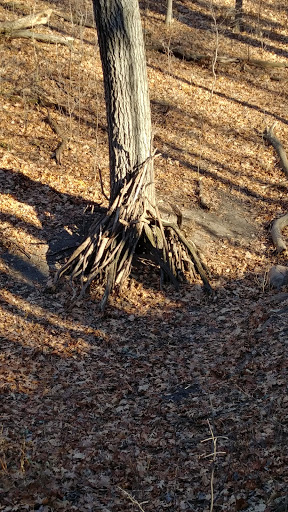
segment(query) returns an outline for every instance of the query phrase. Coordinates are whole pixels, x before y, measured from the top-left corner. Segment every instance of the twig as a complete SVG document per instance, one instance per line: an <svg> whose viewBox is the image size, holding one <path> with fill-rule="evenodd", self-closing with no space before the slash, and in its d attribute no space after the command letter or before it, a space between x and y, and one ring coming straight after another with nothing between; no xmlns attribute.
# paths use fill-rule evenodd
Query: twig
<svg viewBox="0 0 288 512"><path fill-rule="evenodd" d="M215 50L214 55L212 60L212 64L213 82L211 89L211 96L213 96L215 86L217 78L215 68L217 61L218 57L219 41L219 34L216 17L215 14L213 5L212 0L210 2L210 8L213 21L215 30Z"/></svg>
<svg viewBox="0 0 288 512"><path fill-rule="evenodd" d="M95 26L95 24L96 23L87 21L86 16L85 17L80 17L75 14L74 15L71 11L70 15L67 15L67 14L60 11L55 11L54 14L63 19L73 24L79 25L82 27L93 28L94 30Z"/></svg>
<svg viewBox="0 0 288 512"><path fill-rule="evenodd" d="M102 172L100 167L98 164L98 171L100 182L101 189L102 193L105 198L105 199L109 201L109 197L107 195L104 190L102 175Z"/></svg>
<svg viewBox="0 0 288 512"><path fill-rule="evenodd" d="M132 503L138 507L141 512L145 512L142 506L142 504L148 503L148 501L147 501L140 503L129 493L123 489L119 486L116 487L124 494L124 495L128 497L128 498Z"/></svg>
<svg viewBox="0 0 288 512"><path fill-rule="evenodd" d="M184 236L176 224L165 221L162 218L161 221L164 227L169 227L174 230L182 244L186 247L189 253L192 257L193 262L204 284L204 287L209 294L213 294L213 289L210 284L209 280L199 256L195 247L193 243L188 241Z"/></svg>
<svg viewBox="0 0 288 512"><path fill-rule="evenodd" d="M21 252L29 259L31 259L30 253L29 255L26 250L22 248L19 244L12 240L7 239L5 246L4 244L3 244L5 248L9 248L10 245L14 246ZM5 230L6 229L3 229L3 233Z"/></svg>
<svg viewBox="0 0 288 512"><path fill-rule="evenodd" d="M227 439L227 437L225 436L217 436L215 437L212 426L211 425L208 419L207 421L211 435L212 436L200 442L204 443L208 441L212 441L212 453L202 456L202 458L205 458L212 457L211 464L212 468L211 472L210 485L211 498L210 507L210 512L213 512L214 506L214 481L215 465L217 458L218 455L223 455L227 452L217 451L217 440L220 438Z"/></svg>

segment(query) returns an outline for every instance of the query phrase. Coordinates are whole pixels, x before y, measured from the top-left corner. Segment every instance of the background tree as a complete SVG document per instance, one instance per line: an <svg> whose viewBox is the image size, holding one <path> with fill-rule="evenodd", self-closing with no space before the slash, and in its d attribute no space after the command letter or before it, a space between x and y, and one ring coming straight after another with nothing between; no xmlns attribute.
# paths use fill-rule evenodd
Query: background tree
<svg viewBox="0 0 288 512"><path fill-rule="evenodd" d="M235 29L238 33L239 32L243 31L243 0L235 0Z"/></svg>
<svg viewBox="0 0 288 512"><path fill-rule="evenodd" d="M173 15L173 11L172 7L173 3L173 0L167 0L167 6L165 22L166 25L170 25L172 23Z"/></svg>
<svg viewBox="0 0 288 512"><path fill-rule="evenodd" d="M134 251L142 235L144 242L154 254L164 274L177 285L177 278L187 268L194 272L194 265L188 255L192 255L196 267L209 288L209 284L195 248L187 242L177 226L161 221L155 199L153 163L155 156L152 146L151 118L144 44L138 0L93 0L94 11L103 70L108 129L110 166L110 202L108 211L92 223L89 234L86 239L57 274L56 280L66 273L70 275L71 280L80 277L81 297L93 279L97 279L105 284L105 290L101 303L103 310L111 290L116 286L121 287L130 272Z"/></svg>

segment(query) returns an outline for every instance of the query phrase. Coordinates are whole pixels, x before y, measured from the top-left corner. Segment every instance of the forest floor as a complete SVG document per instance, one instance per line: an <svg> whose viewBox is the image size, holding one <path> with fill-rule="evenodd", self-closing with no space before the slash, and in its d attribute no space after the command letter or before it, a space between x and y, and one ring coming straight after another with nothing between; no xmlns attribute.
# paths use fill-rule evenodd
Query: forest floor
<svg viewBox="0 0 288 512"><path fill-rule="evenodd" d="M185 234L199 246L210 270L214 297L204 295L201 281L161 290L158 272L149 261L137 261L124 294L111 296L105 315L98 310L100 292L94 284L85 298L69 313L66 306L71 291L65 280L55 293L47 293L47 279L70 253L64 247L76 245L98 208L108 206L100 181L99 167L106 195L110 189L106 122L101 66L95 30L83 26L92 17L90 2L61 1L62 12L82 18L80 25L56 15L60 2L0 1L0 21L15 19L28 13L53 8L49 27L34 27L40 32L76 37L72 48L18 38L2 38L0 49L0 198L1 202L0 279L1 288L0 337L1 346L0 511L107 511L216 511L283 512L288 509L288 396L287 392L288 288L272 289L267 282L267 273L274 264L286 264L286 254L276 255L270 236L271 221L287 212L287 178L281 170L274 149L266 144L262 133L277 120L276 133L285 146L288 135L287 68L261 68L245 64L214 65L216 54L288 65L288 6L274 0L244 2L244 31L236 34L231 24L234 0L212 2L185 0L175 1L175 19L170 30L164 24L166 0L141 2L145 33L155 148L162 154L156 161L156 184L160 210L169 216L169 202L183 210ZM199 64L178 59L170 52L179 45L186 51L210 55L211 60ZM68 139L60 166L55 160L55 151L60 140L47 120L48 113ZM199 179L209 210L202 209L197 194ZM148 48L150 38L161 43L165 53Z"/></svg>

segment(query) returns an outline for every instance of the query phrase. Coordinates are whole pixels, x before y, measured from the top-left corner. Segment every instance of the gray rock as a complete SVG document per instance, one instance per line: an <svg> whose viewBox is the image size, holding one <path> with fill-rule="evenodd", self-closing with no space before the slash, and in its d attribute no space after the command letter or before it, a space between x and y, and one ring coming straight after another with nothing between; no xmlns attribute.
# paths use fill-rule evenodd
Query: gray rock
<svg viewBox="0 0 288 512"><path fill-rule="evenodd" d="M268 283L273 287L279 289L283 286L287 284L288 284L288 267L280 265L276 265L276 266L271 267L271 269L269 270L267 278L268 278Z"/></svg>

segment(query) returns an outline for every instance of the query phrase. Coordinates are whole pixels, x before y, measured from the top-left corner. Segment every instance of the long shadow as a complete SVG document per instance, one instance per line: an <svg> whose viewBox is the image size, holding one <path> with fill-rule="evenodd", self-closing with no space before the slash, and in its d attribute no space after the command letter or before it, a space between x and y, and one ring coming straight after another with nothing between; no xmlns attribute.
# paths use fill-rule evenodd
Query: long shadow
<svg viewBox="0 0 288 512"><path fill-rule="evenodd" d="M30 325L32 330L36 324L43 326L48 333L55 328L59 332L66 332L72 337L81 335L85 337L85 321L73 321L73 325L68 326L66 325L61 325L61 320L66 317L65 311L62 309L60 304L58 304L58 310L55 314L55 302L52 296L48 296L48 294L43 288L41 300L35 301L35 286L24 284L22 280L17 280L14 275L12 279L4 273L0 271L0 282L5 282L5 289L10 294L1 297L1 308L18 318L17 323L22 318L26 325ZM33 309L33 303L38 308L36 313ZM31 275L31 269L28 268L29 276ZM11 302L11 297L15 297L15 300ZM27 313L27 306L29 306L30 311ZM19 304L17 304L17 299L20 299ZM31 295L34 297L31 302ZM26 261L23 266L26 265Z"/></svg>
<svg viewBox="0 0 288 512"><path fill-rule="evenodd" d="M275 89L267 87L264 87L249 78L251 74L257 77L261 76L261 72L262 74L266 70L260 67L258 69L248 66L245 70L245 82L250 85L254 88L261 91L265 93L269 92L275 94ZM218 62L217 65L217 74L221 75L221 77L226 77L230 80L237 82L243 82L243 77L239 77L238 72L237 74L233 73L233 68L240 65L237 63L229 65L229 67L225 64ZM279 68L271 68L271 72L281 73L285 73L287 68L281 67ZM162 73L165 73L175 77L177 80L181 80L183 78L177 77L170 72L168 72L164 69L158 68ZM201 62L193 61L193 66L201 66ZM284 98L288 94L283 89L281 93ZM193 46L196 54L198 50L201 54L200 48L196 48L194 44ZM153 64L149 64L149 67L153 68ZM178 59L179 57L176 53L175 58ZM154 69L157 69L155 66ZM281 80L281 77L278 79ZM185 79L182 80L185 82ZM182 61L182 55L181 58Z"/></svg>
<svg viewBox="0 0 288 512"><path fill-rule="evenodd" d="M268 198L263 195L253 191L253 190L246 186L242 186L228 178L220 176L216 173L206 169L200 168L200 169L186 160L180 158L176 158L169 154L162 153L163 158L168 158L176 160L182 165L187 168L192 170L196 173L213 178L216 182L218 181L241 193L249 198L254 198L262 201L268 204L279 204L279 199ZM206 158L206 160L215 166L220 167L227 171L231 174L231 169L217 161ZM183 153L183 150L179 148L175 145L166 141L164 145L169 147L174 151L179 153ZM286 209L288 206L288 201L283 201L281 198L281 202ZM185 152L194 157L198 156L185 151Z"/></svg>
<svg viewBox="0 0 288 512"><path fill-rule="evenodd" d="M248 44L253 47L261 48L262 50L263 44L262 42L247 35L234 33L231 31L227 32L224 35L232 40L236 40L242 43ZM281 57L283 57L288 58L288 51L277 48L265 42L265 44L264 42L265 50L275 54Z"/></svg>
<svg viewBox="0 0 288 512"><path fill-rule="evenodd" d="M259 141L262 135L257 133L245 135L234 128L230 126L226 127L212 122L210 117L204 113L191 115L176 105L167 101L163 102L154 98L151 102L152 122L155 117L155 126L159 120L159 116L163 125L166 125L166 116L170 111L181 117L183 123L183 119L187 118L187 123L186 128L177 128L177 132L181 133L184 135L188 132L190 138L191 136L191 119L193 119L193 127L201 128L203 121L208 127L214 128L224 136L228 134L233 137L246 142L251 143L259 144ZM212 144L207 144L208 147L213 148L217 147L216 142L213 146ZM269 182L261 181L260 182L264 184L269 184ZM196 139L198 140L199 136L195 134Z"/></svg>
<svg viewBox="0 0 288 512"><path fill-rule="evenodd" d="M276 33L270 30L264 29L263 32L262 37L266 37L267 39L282 43L283 44L287 44L288 42L288 37L281 34ZM264 47L267 48L266 42L265 44L264 42Z"/></svg>
<svg viewBox="0 0 288 512"><path fill-rule="evenodd" d="M228 131L230 136L231 135L238 139L245 141L251 144L254 141L258 145L261 139L261 134L248 137L243 136L243 134L239 133L234 129L229 127ZM254 177L253 181L265 186L279 190L279 191L287 193L288 184L271 183L271 181ZM237 170L233 170L222 162L206 159L219 168L223 169L231 175L238 177L241 171ZM211 119L203 117L208 127L214 128L225 136L227 130L221 128L216 123L212 123ZM192 138L190 132L191 128L188 124L187 128L178 128L177 133L181 134L183 138L187 137L187 132L190 139ZM199 155L195 153L193 154L185 149L178 147L177 151L191 155L195 159L199 159ZM169 145L169 142L164 141L159 135L155 135L155 140L164 146ZM206 146L211 149L219 151L219 144L216 143L212 144L206 142ZM176 111L182 115L182 119L185 118L186 112L185 112L171 104L171 109ZM221 155L227 154L231 157L231 151L221 149ZM248 177L251 181L251 173L247 174L243 171L240 175ZM169 158L169 156L164 150L161 156ZM195 141L199 142L199 137L195 133ZM283 172L279 167L279 172L283 174ZM158 105L162 105L160 101ZM247 158L251 158L248 155Z"/></svg>
<svg viewBox="0 0 288 512"><path fill-rule="evenodd" d="M202 159L209 162L218 168L224 171L237 178L241 175L249 179L249 180L259 184L263 186L268 186L272 189L276 189L287 194L288 184L271 183L271 181L263 179L256 177L251 178L251 174L244 173L239 170L234 170L221 162L222 161L213 160L206 157ZM161 139L161 137L157 135L155 138L155 141L160 142L160 150L163 158L171 158L171 155L167 153L167 151L162 152L161 149L161 145L170 147L174 150L180 153L184 153L190 155L195 160L199 159L199 154L193 153L181 148ZM215 144L216 145L207 144L207 147L219 150L219 147ZM221 155L228 154L231 156L231 152L221 150ZM284 173L280 168L278 173ZM183 133L179 129L179 133Z"/></svg>
<svg viewBox="0 0 288 512"><path fill-rule="evenodd" d="M63 261L64 257L73 251L86 235L94 216L101 213L105 210L98 204L84 200L81 196L61 193L52 187L33 180L20 172L12 169L0 169L0 194L7 194L19 203L32 205L36 215L41 224L41 228L14 215L2 213L0 220L7 225L18 228L33 236L36 241L30 246L23 248L12 239L5 239L5 230L1 246L4 250L1 255L2 259L11 270L12 274L11 279L7 276L2 275L2 282L14 293L29 298L32 290L36 287L44 289L50 271L55 269L55 265L59 258ZM46 254L44 247L48 248ZM93 215L90 213L93 207Z"/></svg>
<svg viewBox="0 0 288 512"><path fill-rule="evenodd" d="M60 192L55 188L37 181L33 180L17 170L2 168L0 171L0 193L4 195L7 194L19 202L25 204L32 205L38 218L42 225L42 230L27 222L21 221L21 227L31 233L48 242L55 233L55 226L61 226L66 225L72 228L79 219L83 218L83 212L92 206L97 210L102 211L100 205L96 203L86 201L80 195L72 195ZM16 215L9 215L5 217L12 224L17 223L18 219ZM69 211L73 207L75 214L75 219L71 219L71 215ZM2 213L3 220L5 214Z"/></svg>
<svg viewBox="0 0 288 512"><path fill-rule="evenodd" d="M266 94L278 94L273 87L268 87L267 82L265 83L265 87L259 84L259 79L263 83L261 79L262 73L266 71L260 68L258 69L247 66L245 70L245 83L253 88ZM218 74L222 77L237 83L243 83L243 78L239 77L238 74L233 73L233 69L227 69L227 66L221 65L219 62L218 67ZM273 71L277 73L284 71L285 72L284 68L275 68ZM283 89L281 93L282 98L287 98L287 93ZM285 83L285 78L279 77L279 81ZM271 85L273 82L273 74L270 75ZM237 64L234 65L237 66Z"/></svg>
<svg viewBox="0 0 288 512"><path fill-rule="evenodd" d="M229 101L257 111L268 116L270 116L279 121L285 124L288 124L288 121L284 118L265 109L259 107L243 100L239 100L214 89L213 94ZM211 92L211 89L202 85L194 83L182 77L180 77L160 67L149 64L150 68L172 77L176 80L180 81L191 86L192 85L205 91Z"/></svg>
<svg viewBox="0 0 288 512"><path fill-rule="evenodd" d="M23 230L39 242L39 251L37 241L32 249L29 245L23 248L7 236L7 240L3 239L1 258L9 269L7 274L3 271L0 275L0 281L3 287L2 302L3 308L8 312L31 323L31 328L38 322L43 322L48 328L53 328L54 324L49 318L49 314L55 313L55 300L46 288L49 271L54 270L56 264L59 260L63 262L65 257L71 254L87 234L89 228L96 215L102 214L105 210L101 205L83 200L82 196L61 193L55 188L31 179L20 172L12 169L0 169L0 192L2 196L7 194L19 203L27 204L33 207L36 215L41 224L41 228L14 215L2 213L1 219L6 225ZM23 300L33 308L34 304L41 308L41 313L27 313L25 308L20 305ZM159 289L159 279L146 280L145 287ZM92 206L94 210L94 214L83 212ZM73 328L68 329L71 335L79 328ZM48 248L46 254L40 251L43 246ZM19 304L11 299L13 295L19 299ZM63 308L58 304L57 308L63 312ZM43 265L39 265L39 260L43 260ZM80 324L86 321L81 317ZM48 314L48 319L45 314L45 310ZM6 291L10 297L5 296Z"/></svg>
<svg viewBox="0 0 288 512"><path fill-rule="evenodd" d="M30 510L41 510L41 501L53 503L53 509L74 510L127 510L115 490L120 482L141 502L150 498L150 511L156 510L153 501L158 500L157 510L167 509L173 502L173 510L181 510L180 499L192 500L189 510L209 509L209 497L204 499L198 481L204 466L200 456L195 457L207 436L207 418L213 418L214 432L225 432L225 445L232 455L229 463L231 475L237 474L237 478L229 477L230 493L242 492L244 476L251 483L251 469L239 457L239 450L246 455L255 442L255 427L265 431L271 424L282 425L283 421L278 403L282 403L285 384L285 341L276 330L282 313L268 310L273 302L263 296L261 286L251 286L256 276L248 272L243 280L225 280L225 286L210 304L196 294L188 295L188 302L168 303L147 314L135 313L133 321L126 313L117 322L115 317L98 318L99 328L111 333L109 341L95 336L86 352L59 353L53 345L49 348L41 338L22 339L12 332L1 334L1 352L8 364L4 370L5 386L1 401L3 429L1 440L1 457L7 464L1 480L4 488L0 503L10 508L10 503L25 511L28 498ZM285 478L285 467L273 462L276 456L281 458L287 439L279 437L279 430L275 428L270 435L268 443L263 445L263 438L255 446L265 452L264 465L257 471L265 484L267 456L271 461L268 478ZM215 481L216 506L221 510L223 483ZM193 483L197 492L191 493L191 460L193 460ZM276 377L271 402L271 374ZM25 476L19 470L21 453ZM177 470L181 465L183 469L180 476ZM151 474L158 476L151 481Z"/></svg>
<svg viewBox="0 0 288 512"><path fill-rule="evenodd" d="M198 29L206 31L211 31L211 23L213 23L213 19L212 15L202 13L197 10L197 6L200 5L206 9L208 5L197 1L195 4L195 10L190 9L178 2L174 2L174 6L175 12L182 14L181 18L181 22L192 28ZM261 48L262 50L263 44L262 42L246 34L240 33L236 33L225 27L225 37L232 40L236 40L254 47ZM286 58L288 57L288 51L280 49L270 44L265 41L265 49L270 52ZM267 32L264 28L264 31L269 39L273 39L276 41L280 41L285 42L281 36L273 33L271 30ZM165 11L165 7L157 4L157 5L150 6L150 10L162 15ZM244 22L246 18L245 13L243 14L243 23L247 31L251 31L255 29ZM259 22L257 17L256 22L259 27ZM262 21L260 17L260 26L262 27ZM274 24L275 28L279 26L278 24ZM266 27L268 23L263 23ZM248 20L249 16L247 16Z"/></svg>

